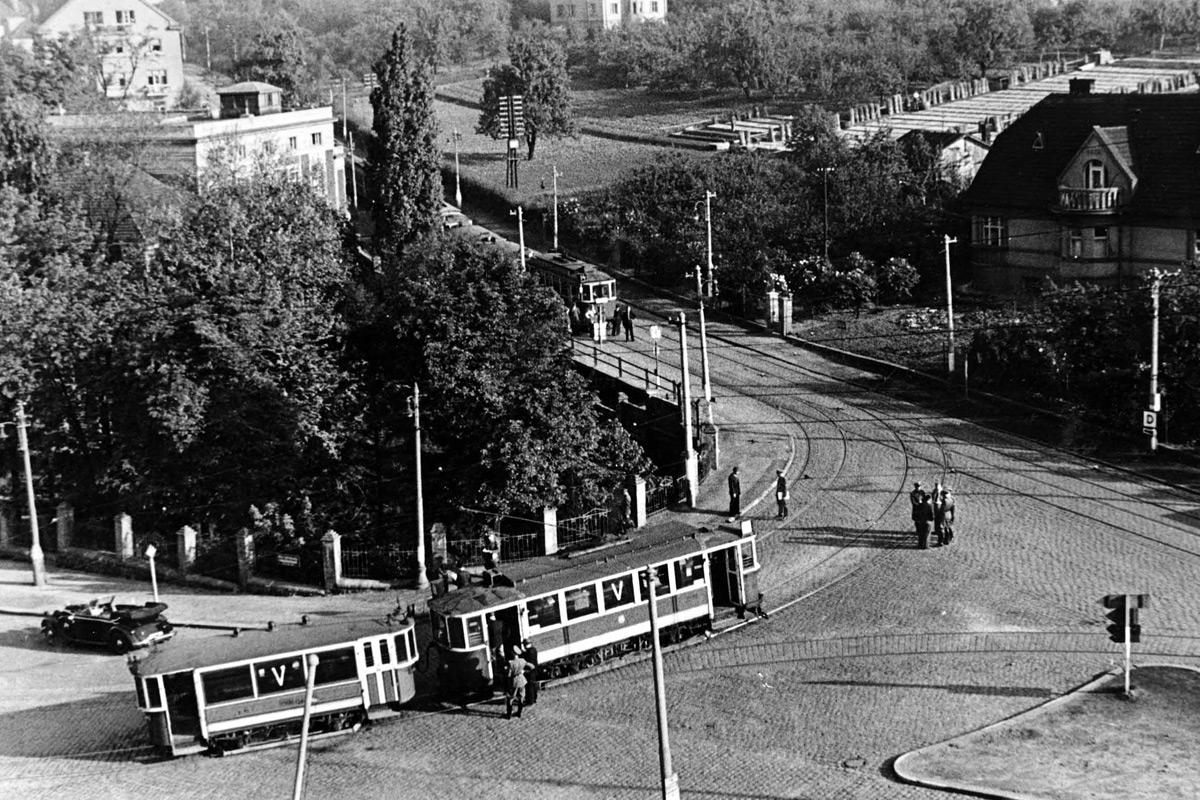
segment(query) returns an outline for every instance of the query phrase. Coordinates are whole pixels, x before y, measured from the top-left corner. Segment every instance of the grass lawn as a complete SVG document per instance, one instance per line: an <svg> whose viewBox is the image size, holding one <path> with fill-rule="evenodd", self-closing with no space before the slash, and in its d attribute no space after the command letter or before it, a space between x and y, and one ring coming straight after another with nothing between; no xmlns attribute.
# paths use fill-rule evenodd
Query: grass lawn
<svg viewBox="0 0 1200 800"><path fill-rule="evenodd" d="M856 317L853 311L834 311L812 318L797 319L793 330L796 335L805 339L836 348L904 365L916 369L937 374L945 370L947 337L944 310L917 306L895 306L866 310ZM957 328L972 328L969 314L955 313Z"/></svg>
<svg viewBox="0 0 1200 800"><path fill-rule="evenodd" d="M1200 775L1200 671L1180 667L1156 666L1137 668L1131 675L1135 699L1124 699L1122 676L1107 676L1057 700L1002 723L903 756L896 762L897 773L923 784L1000 796L1065 800L1188 800L1197 797Z"/></svg>

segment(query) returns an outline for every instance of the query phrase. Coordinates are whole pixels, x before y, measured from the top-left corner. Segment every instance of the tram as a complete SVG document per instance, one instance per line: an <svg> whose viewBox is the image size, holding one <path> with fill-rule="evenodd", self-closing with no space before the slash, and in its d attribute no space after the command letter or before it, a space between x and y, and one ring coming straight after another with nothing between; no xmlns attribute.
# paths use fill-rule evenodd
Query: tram
<svg viewBox="0 0 1200 800"><path fill-rule="evenodd" d="M413 671L418 655L412 618L396 621L387 618L350 620L318 625L293 625L267 631L242 631L239 635L214 641L212 637L172 642L131 663L139 709L145 714L153 746L166 757L207 751L219 753L283 743L300 734L308 677L308 655L317 656L309 731L315 736L352 732L368 721L372 712L411 700L415 691Z"/></svg>
<svg viewBox="0 0 1200 800"><path fill-rule="evenodd" d="M439 657L439 692L449 700L502 691L507 656L527 639L538 649L538 678L555 679L652 646L649 611L652 583L662 642L674 643L708 630L722 609L740 610L757 601L757 573L760 568L755 534L699 529L674 521L638 533L636 537L569 560L552 556L501 565L490 586L469 586L454 590L429 602L432 631Z"/></svg>

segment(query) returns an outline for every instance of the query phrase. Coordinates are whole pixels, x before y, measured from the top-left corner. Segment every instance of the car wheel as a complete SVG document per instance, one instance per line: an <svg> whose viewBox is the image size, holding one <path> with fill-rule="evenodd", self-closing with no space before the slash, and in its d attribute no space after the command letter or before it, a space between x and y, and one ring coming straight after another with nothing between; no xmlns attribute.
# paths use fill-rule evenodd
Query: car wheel
<svg viewBox="0 0 1200 800"><path fill-rule="evenodd" d="M45 640L51 644L57 644L60 637L59 632L53 623L48 622L44 622L41 627L41 632Z"/></svg>
<svg viewBox="0 0 1200 800"><path fill-rule="evenodd" d="M123 654L131 649L131 642L127 634L121 631L114 631L110 634L109 641L110 647L113 652L117 654Z"/></svg>

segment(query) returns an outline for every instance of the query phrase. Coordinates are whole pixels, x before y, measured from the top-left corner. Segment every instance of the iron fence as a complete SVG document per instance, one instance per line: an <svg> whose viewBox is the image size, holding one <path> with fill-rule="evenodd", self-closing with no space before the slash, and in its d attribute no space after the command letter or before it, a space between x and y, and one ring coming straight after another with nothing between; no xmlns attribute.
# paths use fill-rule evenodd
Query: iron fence
<svg viewBox="0 0 1200 800"><path fill-rule="evenodd" d="M683 501L687 495L687 483L686 476L651 478L647 487L646 502L647 515L653 514L667 509Z"/></svg>
<svg viewBox="0 0 1200 800"><path fill-rule="evenodd" d="M417 559L415 550L402 549L393 545L383 546L355 547L353 542L349 546L344 541L341 550L341 559L342 575L347 578L376 580L387 582L409 580L416 576Z"/></svg>
<svg viewBox="0 0 1200 800"><path fill-rule="evenodd" d="M563 548L603 541L607 536L623 532L614 521L613 510L605 508L595 508L582 515L562 520L558 522L558 545Z"/></svg>

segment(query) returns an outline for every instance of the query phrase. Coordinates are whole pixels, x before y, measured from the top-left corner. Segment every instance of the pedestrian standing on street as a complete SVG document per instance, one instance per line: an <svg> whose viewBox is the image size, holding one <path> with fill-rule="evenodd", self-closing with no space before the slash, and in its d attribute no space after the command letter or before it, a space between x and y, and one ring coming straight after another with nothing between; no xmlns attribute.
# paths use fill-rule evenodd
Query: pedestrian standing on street
<svg viewBox="0 0 1200 800"><path fill-rule="evenodd" d="M622 320L625 332L625 338L626 342L635 340L634 331L634 316L633 309L629 306L625 306Z"/></svg>
<svg viewBox="0 0 1200 800"><path fill-rule="evenodd" d="M728 521L733 522L740 514L740 480L737 466L734 466L728 478L729 504L729 517Z"/></svg>
<svg viewBox="0 0 1200 800"><path fill-rule="evenodd" d="M782 470L777 470L776 490L777 508L777 518L781 519L788 517L788 510L787 506L788 492L786 480Z"/></svg>
<svg viewBox="0 0 1200 800"><path fill-rule="evenodd" d="M925 495L921 482L915 482L913 490L910 493L910 501L912 509L912 520L915 524L918 519L918 508L921 504Z"/></svg>
<svg viewBox="0 0 1200 800"><path fill-rule="evenodd" d="M539 689L538 670L538 652L535 646L528 640L523 640L522 645L521 656L527 663L526 677L527 681L525 696L525 705L532 705L536 703Z"/></svg>
<svg viewBox="0 0 1200 800"><path fill-rule="evenodd" d="M955 515L955 504L952 491L948 486L940 490L940 498L935 508L935 525L938 532L938 545L949 545L953 539L954 534L953 527Z"/></svg>
<svg viewBox="0 0 1200 800"><path fill-rule="evenodd" d="M527 682L526 672L528 664L515 650L507 665L507 688L505 708L505 719L511 719L514 706L516 707L516 717L520 719L525 702Z"/></svg>
<svg viewBox="0 0 1200 800"><path fill-rule="evenodd" d="M625 312L623 307L617 304L614 308L609 331L610 335L614 337L620 333Z"/></svg>
<svg viewBox="0 0 1200 800"><path fill-rule="evenodd" d="M916 528L919 549L927 549L935 515L932 498L928 493L921 490L918 503L914 507L914 521Z"/></svg>

